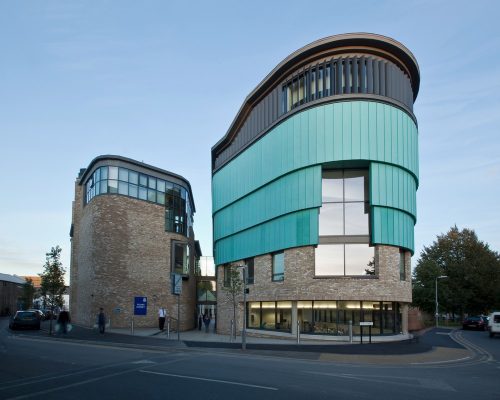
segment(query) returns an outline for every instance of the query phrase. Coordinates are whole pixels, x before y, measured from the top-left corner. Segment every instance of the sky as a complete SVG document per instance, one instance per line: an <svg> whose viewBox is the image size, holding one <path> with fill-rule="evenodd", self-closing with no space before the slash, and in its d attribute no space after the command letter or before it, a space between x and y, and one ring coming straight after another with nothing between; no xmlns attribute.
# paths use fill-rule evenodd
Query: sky
<svg viewBox="0 0 500 400"><path fill-rule="evenodd" d="M354 2L338 1L196 1L125 0L65 1L3 1L0 8L0 273L32 276L42 272L46 253L55 245L62 247L62 263L69 271L71 211L76 176L95 156L109 154L125 156L181 175L191 182L196 208L194 229L204 256L212 255L211 186L210 149L226 132L245 98L274 67L294 51L311 42L330 35L353 32L370 32L392 37L411 50L420 65L421 83L414 110L419 128L420 184L417 195L418 220L415 229L415 265L423 248L454 226L471 229L496 252L500 250L500 32L498 28L500 1L401 1L359 0Z"/></svg>

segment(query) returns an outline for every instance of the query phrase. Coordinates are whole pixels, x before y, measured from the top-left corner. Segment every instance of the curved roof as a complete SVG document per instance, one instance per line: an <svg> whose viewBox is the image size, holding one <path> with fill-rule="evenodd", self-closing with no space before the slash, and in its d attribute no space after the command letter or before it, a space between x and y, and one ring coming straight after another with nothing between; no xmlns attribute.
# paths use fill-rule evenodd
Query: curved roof
<svg viewBox="0 0 500 400"><path fill-rule="evenodd" d="M418 94L420 82L420 71L416 59L409 49L399 42L391 38L381 35L370 33L347 33L323 38L313 42L295 51L278 64L259 84L246 98L224 137L211 148L213 152L230 137L234 135L253 107L264 95L288 74L310 61L319 57L358 51L378 55L391 61L407 72L410 77L414 101Z"/></svg>
<svg viewBox="0 0 500 400"><path fill-rule="evenodd" d="M93 167L97 162L107 160L113 160L120 161L140 167L151 170L164 175L170 176L184 182L189 191L191 201L193 208L193 212L196 212L196 210L190 182L185 178L180 175L171 172L148 164L131 159L126 157L115 155L101 155L94 158L90 163L88 167L81 172L78 178L79 180L79 184L82 185L85 181L90 172L92 171Z"/></svg>

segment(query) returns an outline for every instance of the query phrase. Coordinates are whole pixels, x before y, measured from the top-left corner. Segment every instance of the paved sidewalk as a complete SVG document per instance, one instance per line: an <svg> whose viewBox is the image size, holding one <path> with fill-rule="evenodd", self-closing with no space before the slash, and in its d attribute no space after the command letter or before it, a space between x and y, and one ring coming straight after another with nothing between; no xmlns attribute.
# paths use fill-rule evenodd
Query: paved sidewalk
<svg viewBox="0 0 500 400"><path fill-rule="evenodd" d="M432 329L423 333L418 341L380 342L366 343L354 343L318 340L301 340L299 345L295 340L275 338L263 338L247 336L247 347L248 353L320 360L333 362L410 365L467 362L474 361L477 356L474 352L452 339L452 330L442 328L438 330ZM54 336L59 339L106 345L113 345L154 350L183 349L210 349L214 351L241 351L241 336L236 337L236 341L231 341L228 335L215 334L212 328L209 332L194 330L180 333L179 338L176 332L171 332L170 338L166 331L160 331L155 328L135 328L133 334L130 329L109 328L103 336L93 329L76 326L69 335Z"/></svg>

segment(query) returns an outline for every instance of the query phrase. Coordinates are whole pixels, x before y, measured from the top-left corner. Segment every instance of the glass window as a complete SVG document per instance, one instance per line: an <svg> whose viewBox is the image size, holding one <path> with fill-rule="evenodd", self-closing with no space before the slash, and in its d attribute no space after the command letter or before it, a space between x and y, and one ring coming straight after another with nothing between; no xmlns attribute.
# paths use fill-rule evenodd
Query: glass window
<svg viewBox="0 0 500 400"><path fill-rule="evenodd" d="M156 185L157 179L152 177L149 177L148 183L148 187L151 189L156 189Z"/></svg>
<svg viewBox="0 0 500 400"><path fill-rule="evenodd" d="M117 180L118 178L118 167L109 166L109 179L112 179Z"/></svg>
<svg viewBox="0 0 500 400"><path fill-rule="evenodd" d="M345 275L372 275L367 271L370 271L370 264L374 257L374 248L366 244L345 244Z"/></svg>
<svg viewBox="0 0 500 400"><path fill-rule="evenodd" d="M275 281L283 281L284 279L285 266L284 263L284 252L280 252L273 255L272 276L272 280Z"/></svg>
<svg viewBox="0 0 500 400"><path fill-rule="evenodd" d="M316 72L315 70L311 70L311 76L310 81L311 79L310 96L311 100L315 100L316 96Z"/></svg>
<svg viewBox="0 0 500 400"><path fill-rule="evenodd" d="M142 186L147 186L148 178L146 175L140 174L139 175L139 185Z"/></svg>
<svg viewBox="0 0 500 400"><path fill-rule="evenodd" d="M173 272L179 274L185 275L189 274L189 247L186 243L173 242L174 251L173 262L174 260Z"/></svg>
<svg viewBox="0 0 500 400"><path fill-rule="evenodd" d="M301 333L312 333L314 324L313 321L313 316L312 301L297 301L297 314L298 320L300 324L300 329Z"/></svg>
<svg viewBox="0 0 500 400"><path fill-rule="evenodd" d="M262 311L262 319L261 328L264 329L269 329L274 330L276 326L276 306L275 302L263 302L261 303Z"/></svg>
<svg viewBox="0 0 500 400"><path fill-rule="evenodd" d="M100 193L102 194L107 193L107 187L108 185L107 180L102 180L100 183Z"/></svg>
<svg viewBox="0 0 500 400"><path fill-rule="evenodd" d="M368 215L365 211L365 206L364 202L355 202L351 203L344 203L345 211L345 235L368 235L369 233L368 224L369 226Z"/></svg>
<svg viewBox="0 0 500 400"><path fill-rule="evenodd" d="M248 322L248 327L251 328L260 329L261 327L261 311L260 302L249 302L248 305L248 311L249 315Z"/></svg>
<svg viewBox="0 0 500 400"><path fill-rule="evenodd" d="M98 168L95 172L95 179L96 181L100 181L101 179L101 168Z"/></svg>
<svg viewBox="0 0 500 400"><path fill-rule="evenodd" d="M101 179L107 179L108 177L108 167L102 167L100 168L101 174Z"/></svg>
<svg viewBox="0 0 500 400"><path fill-rule="evenodd" d="M278 301L276 307L276 330L281 331L290 332L292 327L292 301Z"/></svg>
<svg viewBox="0 0 500 400"><path fill-rule="evenodd" d="M165 181L158 179L157 182L157 190L161 192L165 192Z"/></svg>
<svg viewBox="0 0 500 400"><path fill-rule="evenodd" d="M135 185L129 184L129 196L136 198L138 197L138 187Z"/></svg>
<svg viewBox="0 0 500 400"><path fill-rule="evenodd" d="M319 68L318 75L318 81L317 79L318 89L317 98L321 98L323 95L323 68Z"/></svg>
<svg viewBox="0 0 500 400"><path fill-rule="evenodd" d="M164 205L165 203L165 194L161 192L157 192L156 194L157 198L157 203Z"/></svg>
<svg viewBox="0 0 500 400"><path fill-rule="evenodd" d="M119 178L117 178L121 181L128 182L128 169L123 168L119 168L119 175L118 173Z"/></svg>
<svg viewBox="0 0 500 400"><path fill-rule="evenodd" d="M124 195L128 195L128 183L120 181L118 183L118 193Z"/></svg>
<svg viewBox="0 0 500 400"><path fill-rule="evenodd" d="M344 176L345 202L358 201L365 201L365 183L367 186L367 175L366 171L352 170L344 170Z"/></svg>
<svg viewBox="0 0 500 400"><path fill-rule="evenodd" d="M129 182L136 185L138 184L138 173L134 171L129 171Z"/></svg>
<svg viewBox="0 0 500 400"><path fill-rule="evenodd" d="M319 236L336 235L344 235L343 212L343 203L326 203L320 208L319 221Z"/></svg>
<svg viewBox="0 0 500 400"><path fill-rule="evenodd" d="M118 191L118 181L116 180L111 180L111 179L107 181L108 183L108 193L117 193Z"/></svg>
<svg viewBox="0 0 500 400"><path fill-rule="evenodd" d="M147 189L143 187L139 187L139 198L142 200L147 200Z"/></svg>
<svg viewBox="0 0 500 400"><path fill-rule="evenodd" d="M328 244L326 245L318 245L315 251L315 276L323 276L344 275L344 244Z"/></svg>
<svg viewBox="0 0 500 400"><path fill-rule="evenodd" d="M334 171L323 171L322 188L322 202L343 202L343 187L344 183L343 178L343 174L341 170Z"/></svg>
<svg viewBox="0 0 500 400"><path fill-rule="evenodd" d="M252 258L245 260L245 264L247 265L247 284L253 284L254 282L254 259Z"/></svg>
<svg viewBox="0 0 500 400"><path fill-rule="evenodd" d="M152 202L156 202L156 191L151 189L148 189L148 201Z"/></svg>
<svg viewBox="0 0 500 400"><path fill-rule="evenodd" d="M402 249L400 249L399 254L399 262L400 280L405 282L406 278L405 256L405 251Z"/></svg>

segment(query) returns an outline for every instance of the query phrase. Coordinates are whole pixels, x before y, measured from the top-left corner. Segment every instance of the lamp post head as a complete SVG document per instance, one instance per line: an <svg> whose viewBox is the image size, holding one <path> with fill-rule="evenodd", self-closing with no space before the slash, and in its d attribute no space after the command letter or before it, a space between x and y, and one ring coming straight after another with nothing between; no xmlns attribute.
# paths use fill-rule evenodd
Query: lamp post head
<svg viewBox="0 0 500 400"><path fill-rule="evenodd" d="M439 279L448 278L448 276L444 275L440 275L442 276L439 276L435 279Z"/></svg>

